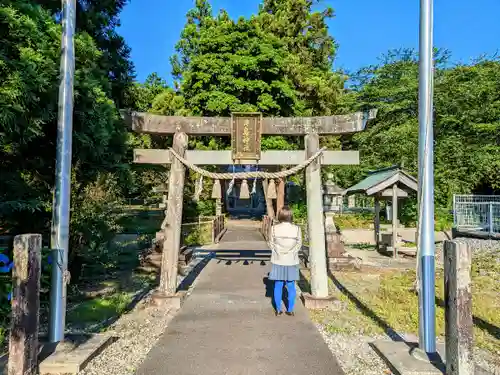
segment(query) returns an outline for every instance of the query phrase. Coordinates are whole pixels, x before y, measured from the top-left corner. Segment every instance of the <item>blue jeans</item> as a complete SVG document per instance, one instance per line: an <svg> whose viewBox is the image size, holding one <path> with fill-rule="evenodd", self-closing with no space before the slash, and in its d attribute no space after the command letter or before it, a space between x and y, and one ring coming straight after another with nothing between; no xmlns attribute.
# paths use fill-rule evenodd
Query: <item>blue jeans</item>
<svg viewBox="0 0 500 375"><path fill-rule="evenodd" d="M288 301L287 312L293 312L296 296L296 290L295 281L282 281L278 280L274 282L274 293L273 298L275 307L277 311L281 311L281 305L283 292L283 288L286 282L286 286L288 294Z"/></svg>

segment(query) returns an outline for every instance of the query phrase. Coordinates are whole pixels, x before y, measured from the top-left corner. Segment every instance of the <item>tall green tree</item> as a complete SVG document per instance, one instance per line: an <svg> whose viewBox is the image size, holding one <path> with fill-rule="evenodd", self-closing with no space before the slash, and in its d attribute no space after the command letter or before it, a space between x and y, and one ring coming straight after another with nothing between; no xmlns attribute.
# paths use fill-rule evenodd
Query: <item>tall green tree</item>
<svg viewBox="0 0 500 375"><path fill-rule="evenodd" d="M342 77L332 71L332 64L335 53L335 42L328 32L326 20L333 15L331 8L321 12L312 12L313 1L291 0L281 2L265 1L258 15L246 19L232 20L224 10L214 16L207 0L197 0L195 8L188 12L186 25L177 46L177 55L172 58L173 71L186 101L186 105L194 114L217 115L226 115L233 111L260 111L268 115L284 116L307 115L327 115L332 113L342 88Z"/></svg>
<svg viewBox="0 0 500 375"><path fill-rule="evenodd" d="M500 84L500 61L496 59L478 61L468 65L449 66L449 53L438 51L435 56L434 115L436 203L438 207L451 207L453 194L468 193L491 193L499 188L500 135L500 96L498 92ZM361 70L357 76L357 84L350 95L355 109L379 108L377 119L370 123L365 131L343 139L344 148L359 149L361 154L361 166L338 171L337 176L342 185L348 186L361 178L367 170L399 163L416 176L418 168L418 55L412 50L389 51L379 66L372 66Z"/></svg>
<svg viewBox="0 0 500 375"><path fill-rule="evenodd" d="M106 89L108 94L114 101L117 108L131 107L132 103L127 100L126 91L132 85L135 73L133 64L130 58L130 50L123 37L117 32L117 28L121 25L119 15L128 2L128 0L77 0L76 17L77 17L76 26L77 32L84 32L90 35L101 53L98 62L100 68L107 73L108 86ZM56 21L60 23L61 17L61 0L34 0L32 3L40 4L46 10L50 11Z"/></svg>
<svg viewBox="0 0 500 375"><path fill-rule="evenodd" d="M313 1L287 0L281 2L265 1L258 14L245 19L232 20L224 10L214 15L208 0L197 0L193 9L188 12L187 21L176 47L177 53L172 59L173 72L187 109L192 115L227 116L232 112L258 111L268 116L296 116L329 115L335 112L339 97L342 93L343 77L331 69L337 45L329 34L326 22L334 12L328 8L321 12L313 11ZM294 149L302 147L302 139L295 137L274 137L264 137L262 144L263 149ZM193 148L224 148L229 146L228 139L215 139L211 137L192 137L190 143ZM330 136L325 142L339 144Z"/></svg>
<svg viewBox="0 0 500 375"><path fill-rule="evenodd" d="M131 108L132 109L143 112L151 112L153 102L157 96L167 91L169 87L165 80L160 77L157 73L151 73L146 79L144 83L135 82L133 86L129 90L128 95L130 96Z"/></svg>
<svg viewBox="0 0 500 375"><path fill-rule="evenodd" d="M328 31L327 21L335 16L332 8L328 7L320 11L314 11L312 7L321 1L315 0L264 0L259 13L260 24L268 32L279 37L286 45L287 49L291 52L292 58L287 67L287 74L293 81L296 90L300 92L301 98L305 101L306 115L330 115L336 112L338 105L338 100L343 90L344 76L332 70L337 48L337 44Z"/></svg>
<svg viewBox="0 0 500 375"><path fill-rule="evenodd" d="M0 57L0 98L0 172L2 176L0 183L0 210L3 216L15 230L43 230L49 224L54 177L60 50L61 27L50 12L28 0L4 1L0 7ZM126 173L126 133L111 95L108 71L101 67L103 53L88 33L80 32L76 36L75 98L73 140L73 171L76 184L74 189L77 194L78 186L83 189L103 172ZM28 214L31 220L25 220Z"/></svg>
<svg viewBox="0 0 500 375"><path fill-rule="evenodd" d="M165 80L160 77L157 73L151 73L146 79L144 83L135 82L133 86L129 88L127 95L129 103L132 103L130 109L138 111L158 114L163 115L182 115L184 112L184 98L168 86ZM165 183L168 178L164 167L145 165L131 165L131 179L127 185L127 195L146 199L153 196L153 188L160 186ZM166 148L171 146L172 137L164 137L147 134L128 133L128 144L130 147L130 155L133 148Z"/></svg>

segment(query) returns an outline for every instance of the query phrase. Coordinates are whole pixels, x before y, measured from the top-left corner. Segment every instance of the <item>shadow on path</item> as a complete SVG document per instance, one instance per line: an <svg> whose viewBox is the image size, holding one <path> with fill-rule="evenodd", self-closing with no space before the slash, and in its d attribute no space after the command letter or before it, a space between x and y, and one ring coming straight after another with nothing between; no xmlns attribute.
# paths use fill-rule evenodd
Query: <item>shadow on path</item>
<svg viewBox="0 0 500 375"><path fill-rule="evenodd" d="M179 285L177 289L177 291L188 291L189 289L200 274L210 261L212 258L208 256L202 259L189 273L182 281Z"/></svg>
<svg viewBox="0 0 500 375"><path fill-rule="evenodd" d="M248 265L238 264L232 260L217 260L212 257L196 281L195 286L181 309L165 330L136 371L136 375L165 375L169 374L186 375L197 375L244 374L251 375L270 374L343 375L343 371L320 334L315 328L304 308L298 305L296 315L292 318L275 318L269 300L272 295L273 283L266 277L269 265L263 268L258 261ZM194 347L197 355L192 355Z"/></svg>

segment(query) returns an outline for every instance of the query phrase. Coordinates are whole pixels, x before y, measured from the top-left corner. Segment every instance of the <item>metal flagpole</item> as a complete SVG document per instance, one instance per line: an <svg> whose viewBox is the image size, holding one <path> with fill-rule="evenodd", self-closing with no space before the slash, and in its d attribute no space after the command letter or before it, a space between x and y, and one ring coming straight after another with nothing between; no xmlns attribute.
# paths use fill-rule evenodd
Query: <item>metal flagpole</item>
<svg viewBox="0 0 500 375"><path fill-rule="evenodd" d="M59 96L58 101L58 115L55 186L51 234L51 244L53 264L51 279L49 334L50 342L64 341L66 310L66 291L69 236L71 178L72 140L73 114L73 86L75 65L74 48L74 40L76 17L76 0L62 0L62 9L63 13L62 24L62 31Z"/></svg>
<svg viewBox="0 0 500 375"><path fill-rule="evenodd" d="M419 306L420 333L419 342L420 349L428 353L436 353L435 316L435 246L434 223L434 208L433 123L433 0L420 0L420 32L419 55L419 174L419 211L418 242L420 247L419 270L420 279Z"/></svg>

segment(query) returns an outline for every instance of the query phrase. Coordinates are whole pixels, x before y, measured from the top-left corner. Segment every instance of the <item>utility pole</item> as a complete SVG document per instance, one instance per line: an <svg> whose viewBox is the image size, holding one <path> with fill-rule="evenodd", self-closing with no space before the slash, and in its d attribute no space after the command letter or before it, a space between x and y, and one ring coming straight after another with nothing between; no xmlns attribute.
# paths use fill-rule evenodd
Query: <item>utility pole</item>
<svg viewBox="0 0 500 375"><path fill-rule="evenodd" d="M74 49L74 40L76 17L76 0L62 0L62 32L59 93L58 106L57 140L56 161L55 189L54 196L51 235L51 245L53 261L53 266L51 278L49 339L52 343L64 341L66 312L67 284L69 280L69 274L67 270L68 262L71 183L72 142L73 115L75 58Z"/></svg>
<svg viewBox="0 0 500 375"><path fill-rule="evenodd" d="M434 223L434 203L433 126L433 0L420 0L420 32L419 55L419 171L418 181L419 185L418 193L419 197L419 220L418 224L419 266L420 287L419 296L419 348L429 354L436 353L435 314L435 246Z"/></svg>

